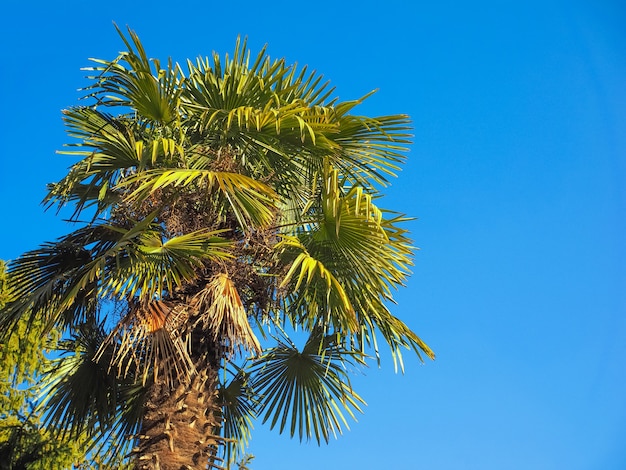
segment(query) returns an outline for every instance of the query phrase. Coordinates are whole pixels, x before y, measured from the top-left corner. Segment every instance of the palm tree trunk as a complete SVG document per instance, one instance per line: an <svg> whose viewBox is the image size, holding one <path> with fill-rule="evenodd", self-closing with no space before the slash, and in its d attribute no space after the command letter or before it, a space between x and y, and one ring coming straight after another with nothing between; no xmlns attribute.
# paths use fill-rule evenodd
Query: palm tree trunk
<svg viewBox="0 0 626 470"><path fill-rule="evenodd" d="M158 382L149 386L136 456L135 466L136 470L159 470L206 469L208 464L217 464L216 455L219 443L217 431L221 425L220 418L217 385L217 370L210 364L202 360L204 367L198 368L198 372L189 384L179 386L173 390Z"/></svg>

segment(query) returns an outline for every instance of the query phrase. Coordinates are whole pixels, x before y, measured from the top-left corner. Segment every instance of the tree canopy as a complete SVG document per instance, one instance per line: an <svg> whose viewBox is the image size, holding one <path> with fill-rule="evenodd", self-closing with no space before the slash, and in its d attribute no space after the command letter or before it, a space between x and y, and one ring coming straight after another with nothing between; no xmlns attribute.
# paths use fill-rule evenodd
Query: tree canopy
<svg viewBox="0 0 626 470"><path fill-rule="evenodd" d="M28 252L9 264L9 286L13 296L2 310L0 327L6 339L39 332L39 339L56 334L58 356L44 375L46 422L57 435L107 442L140 469L225 468L243 454L254 418L300 439L324 442L347 426L347 418L360 411L364 402L351 386L348 369L365 364L369 354L379 355L379 342L388 344L397 367L406 348L433 358L432 350L391 311L394 290L408 278L414 248L404 225L408 217L379 206L385 188L401 167L410 139L410 122L406 115L367 117L352 113L365 98L342 102L333 96L335 90L316 73L269 57L265 49L252 57L244 40L238 40L232 56L204 58L183 65L149 58L135 32L120 36L127 49L112 60L94 60L84 104L64 110L64 120L72 142L64 152L76 160L63 180L49 185L47 207L73 206L71 233ZM308 337L302 346L288 336L296 330ZM40 352L46 345L33 341L32 347Z"/></svg>

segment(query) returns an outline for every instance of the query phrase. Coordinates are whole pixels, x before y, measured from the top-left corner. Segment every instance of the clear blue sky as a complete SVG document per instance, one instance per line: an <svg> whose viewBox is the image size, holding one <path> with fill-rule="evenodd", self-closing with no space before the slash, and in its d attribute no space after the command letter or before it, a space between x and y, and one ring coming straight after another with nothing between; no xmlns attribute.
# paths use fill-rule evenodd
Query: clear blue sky
<svg viewBox="0 0 626 470"><path fill-rule="evenodd" d="M419 218L410 227L419 250L409 287L399 292L396 312L437 351L437 360L423 365L408 356L405 375L394 375L391 360L354 378L354 385L370 405L348 433L326 446L302 445L257 426L250 451L256 455L253 470L384 469L516 469L621 470L626 468L626 275L626 6L620 1L433 2L417 1L213 2L126 2L5 2L3 7L0 134L0 258L9 259L69 230L39 206L47 182L60 179L71 161L54 153L66 141L59 111L77 102L88 57L112 58L123 48L111 22L137 30L151 56L179 60L233 49L237 34L247 35L254 51L268 42L270 54L311 66L333 81L341 99L354 99L377 87L381 90L361 108L367 115L409 113L415 125L415 139L406 168L391 188L385 205Z"/></svg>

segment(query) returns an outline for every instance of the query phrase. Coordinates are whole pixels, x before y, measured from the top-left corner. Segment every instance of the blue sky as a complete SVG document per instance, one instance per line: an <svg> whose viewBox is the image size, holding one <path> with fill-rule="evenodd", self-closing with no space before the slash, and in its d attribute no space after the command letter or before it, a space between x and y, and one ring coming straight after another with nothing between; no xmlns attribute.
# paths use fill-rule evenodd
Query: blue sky
<svg viewBox="0 0 626 470"><path fill-rule="evenodd" d="M88 57L112 58L123 48L111 22L136 29L151 57L178 59L232 51L237 34L247 35L253 51L267 43L271 55L314 67L333 82L341 99L354 99L378 87L379 91L360 108L369 115L407 113L413 118L415 137L406 167L390 189L384 205L418 218L410 226L418 251L409 285L398 293L395 311L437 352L437 360L423 365L407 355L405 375L394 374L390 358L354 377L354 385L369 405L347 433L327 446L301 444L257 426L250 451L255 455L254 470L332 469L541 469L620 470L626 468L626 230L624 216L626 209L626 7L618 1L434 2L392 0L385 2L251 2L244 0L232 4L205 2L62 2L4 2L0 71L3 111L0 115L0 258L9 259L69 230L52 212L45 214L39 205L47 183L61 178L71 161L54 153L66 140L59 111L77 102Z"/></svg>

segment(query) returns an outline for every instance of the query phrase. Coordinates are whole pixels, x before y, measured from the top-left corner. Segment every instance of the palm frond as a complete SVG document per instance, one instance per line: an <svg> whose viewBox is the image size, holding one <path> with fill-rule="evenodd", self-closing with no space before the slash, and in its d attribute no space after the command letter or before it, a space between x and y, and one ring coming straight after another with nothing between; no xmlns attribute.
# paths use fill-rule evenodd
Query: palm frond
<svg viewBox="0 0 626 470"><path fill-rule="evenodd" d="M162 241L162 227L153 223L151 216L129 229L125 229L111 225L96 225L77 230L54 243L45 243L41 248L26 253L10 263L9 268L12 289L15 294L15 301L6 306L0 318L0 324L11 330L14 323L24 315L43 317L47 331L57 326L67 327L82 322L94 312L100 300L109 296L121 298L127 295L139 295L146 300L161 295L164 289L170 290L195 276L195 269L203 266L204 261L229 258L231 242L219 236L222 232L202 230Z"/></svg>
<svg viewBox="0 0 626 470"><path fill-rule="evenodd" d="M52 366L44 375L45 386L42 390L41 407L46 409L46 421L50 427L67 436L76 437L84 433L92 437L98 435L97 430L105 431L115 428L123 428L126 434L134 432L139 425L138 414L128 413L128 408L131 404L129 392L133 387L132 383L119 377L105 365L95 361L96 353L103 343L105 335L102 323L96 325L87 323L76 329L73 337L60 343L60 350L63 354L52 362ZM118 446L123 447L123 442L119 442Z"/></svg>
<svg viewBox="0 0 626 470"><path fill-rule="evenodd" d="M294 345L280 341L277 346L268 350L253 365L250 370L253 378L252 387L259 397L261 403L259 413L262 417L263 423L270 421L270 428L278 427L280 433L287 430L292 437L297 435L300 440L314 438L317 442L328 441L331 435L336 436L342 432L342 426L348 427L345 414L353 418L355 411L361 412L361 405L366 404L351 387L346 368L356 362L361 362L361 356L337 343L333 337L321 335L321 330L315 330L301 351Z"/></svg>
<svg viewBox="0 0 626 470"><path fill-rule="evenodd" d="M44 332L48 332L57 327L66 327L84 322L95 314L97 307L97 285L92 278L81 282L85 265L91 261L91 254L82 243L78 243L76 239L82 236L91 241L92 230L83 229L78 236L67 236L54 243L45 243L38 249L30 251L9 263L9 285L13 294L12 301L1 311L0 324L3 332L9 332L17 328L18 321L25 317L29 323L38 318L45 325ZM68 291L73 291L79 282L80 286L72 296L68 296Z"/></svg>
<svg viewBox="0 0 626 470"><path fill-rule="evenodd" d="M190 335L185 329L188 313L184 306L173 305L168 302L158 300L134 305L121 320L102 343L93 359L115 371L116 375L124 378L132 376L143 384L150 378L156 381L160 379L171 388L178 383L189 383L196 370L190 355Z"/></svg>
<svg viewBox="0 0 626 470"><path fill-rule="evenodd" d="M386 303L393 302L393 289L401 286L409 273L413 248L406 230L400 226L409 219L403 216L379 209L374 202L374 196L358 185L343 189L346 180L340 181L338 170L326 165L320 188L310 206L309 216L314 223L300 226L296 237L286 237L276 246L285 260L291 263L282 285L288 288L287 305L296 323L304 323L309 329L321 322L330 330L340 331L353 336L360 351L365 352L367 347L373 347L379 359L376 331L380 332L390 347L395 366L402 368L402 350L408 348L434 359L433 351L400 320L390 314ZM345 316L348 311L353 322L350 328L338 320ZM321 287L320 279L326 280L326 288Z"/></svg>
<svg viewBox="0 0 626 470"><path fill-rule="evenodd" d="M311 328L321 321L330 327L347 332L354 332L358 331L354 309L350 299L342 285L333 273L320 259L311 255L297 238L291 237L283 237L282 241L276 246L279 254L286 259L292 259L289 269L281 283L281 287L288 287L291 309L301 311L302 315L298 316L296 322Z"/></svg>
<svg viewBox="0 0 626 470"><path fill-rule="evenodd" d="M58 153L82 158L72 166L67 176L57 183L49 184L49 190L44 202L48 207L55 205L61 206L69 202L76 203L74 219L86 208L96 205L95 219L107 209L120 203L125 193L125 189L118 186L126 177L139 171L154 167L177 165L184 160L184 148L178 138L163 136L164 129L143 129L136 122L123 117L110 115L92 107L75 107L64 111L64 120L70 136L77 138L80 142L68 145L69 149Z"/></svg>
<svg viewBox="0 0 626 470"><path fill-rule="evenodd" d="M229 370L231 377L229 382L221 385L219 391L219 398L222 404L223 425L222 430L225 446L225 462L232 464L238 456L242 455L250 440L253 421L256 417L255 409L258 403L250 383L250 376L244 369L231 364Z"/></svg>
<svg viewBox="0 0 626 470"><path fill-rule="evenodd" d="M227 273L221 273L214 276L212 280L194 298L192 304L215 343L224 345L226 351L233 352L240 346L255 355L261 354L261 347L250 326L247 313L244 307L236 286Z"/></svg>
<svg viewBox="0 0 626 470"><path fill-rule="evenodd" d="M166 123L176 119L179 96L182 90L180 86L182 77L178 66L173 64L171 59L163 69L159 61L149 59L138 37L131 29L127 30L131 40L127 39L116 25L119 34L127 47L127 51L123 52L113 61L105 61L91 58L97 65L87 70L96 74L88 77L96 82L85 90L89 91L88 97L94 97L100 105L128 107L137 111L140 117L149 122Z"/></svg>
<svg viewBox="0 0 626 470"><path fill-rule="evenodd" d="M411 143L411 128L408 116L402 115L381 116L373 118L349 115L342 115L340 119L341 125L338 133L333 137L340 149L338 157L335 163L342 173L351 177L356 184L370 188L373 182L386 187L389 182L389 177L395 177L400 166L406 159L407 145Z"/></svg>
<svg viewBox="0 0 626 470"><path fill-rule="evenodd" d="M182 190L193 191L199 194L205 194L207 198L217 191L222 193L238 220L241 228L245 231L250 224L256 227L268 225L273 219L276 196L275 192L268 186L242 174L196 169L166 169L147 171L127 178L123 186L135 187L134 191L126 197L131 203L141 203L157 191L171 187Z"/></svg>
<svg viewBox="0 0 626 470"><path fill-rule="evenodd" d="M165 291L170 292L196 277L196 270L200 269L210 260L226 259L232 256L228 249L232 246L232 242L219 236L224 231L214 231L202 230L164 240L161 226L155 224L136 233L124 244L117 247L114 259L109 253L106 257L110 260L102 277L101 295L119 298L130 296L148 300L161 297ZM94 259L94 267L101 258ZM137 225L132 231L136 231Z"/></svg>

